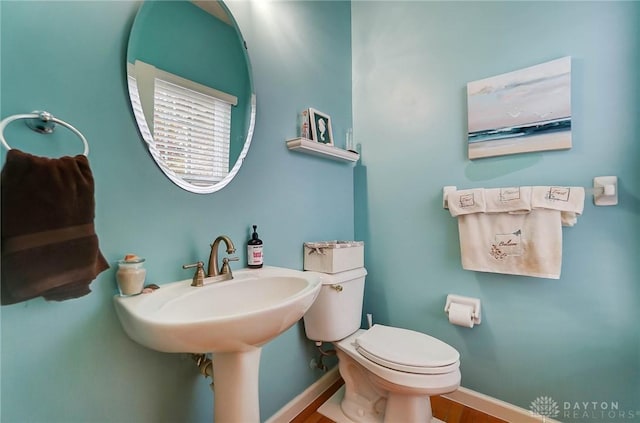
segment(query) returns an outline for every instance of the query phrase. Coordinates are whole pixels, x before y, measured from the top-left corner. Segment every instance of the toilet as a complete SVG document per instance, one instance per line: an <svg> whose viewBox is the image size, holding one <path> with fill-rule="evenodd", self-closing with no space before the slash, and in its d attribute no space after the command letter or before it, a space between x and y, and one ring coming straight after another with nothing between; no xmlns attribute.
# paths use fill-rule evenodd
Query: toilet
<svg viewBox="0 0 640 423"><path fill-rule="evenodd" d="M432 419L430 396L453 392L460 386L459 353L453 347L431 336L415 331L376 324L366 330L360 329L366 269L362 267L333 274L320 273L323 286L315 302L303 317L306 336L318 345L322 342L332 342L337 353L339 372L345 382L344 397L340 405L343 414L353 422L418 423L430 423Z"/></svg>

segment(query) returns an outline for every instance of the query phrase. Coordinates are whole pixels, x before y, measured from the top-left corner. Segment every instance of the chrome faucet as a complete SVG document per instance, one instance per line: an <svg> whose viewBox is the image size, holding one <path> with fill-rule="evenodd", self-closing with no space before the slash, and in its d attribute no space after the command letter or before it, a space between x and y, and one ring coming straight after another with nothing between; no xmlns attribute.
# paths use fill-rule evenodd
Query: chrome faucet
<svg viewBox="0 0 640 423"><path fill-rule="evenodd" d="M223 269L219 270L218 263L218 250L220 242L224 241L227 253L231 254L235 252L235 247L231 239L227 235L222 235L217 237L211 246L211 251L209 259L207 277L212 277L224 275L225 277L220 280L227 280L233 278L229 262L240 260L236 257L224 258L222 268Z"/></svg>

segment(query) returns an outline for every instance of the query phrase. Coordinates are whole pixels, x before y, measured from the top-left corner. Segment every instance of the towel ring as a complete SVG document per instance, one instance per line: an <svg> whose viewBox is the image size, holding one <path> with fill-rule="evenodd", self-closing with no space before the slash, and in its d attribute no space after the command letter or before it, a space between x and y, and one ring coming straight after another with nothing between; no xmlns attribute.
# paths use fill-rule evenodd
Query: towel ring
<svg viewBox="0 0 640 423"><path fill-rule="evenodd" d="M26 125L34 131L46 134L54 133L55 124L59 124L69 129L77 135L82 141L84 145L84 150L83 155L88 157L89 148L87 140L80 131L68 123L55 117L47 111L35 111L28 114L19 114L10 116L0 121L0 141L4 147L8 150L12 149L7 142L4 136L4 130L7 125L15 120L26 119Z"/></svg>

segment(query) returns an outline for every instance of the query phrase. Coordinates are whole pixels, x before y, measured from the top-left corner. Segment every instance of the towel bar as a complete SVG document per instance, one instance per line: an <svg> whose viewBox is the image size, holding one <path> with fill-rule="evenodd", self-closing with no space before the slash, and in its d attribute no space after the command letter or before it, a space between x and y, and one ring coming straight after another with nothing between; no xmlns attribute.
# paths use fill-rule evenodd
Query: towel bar
<svg viewBox="0 0 640 423"><path fill-rule="evenodd" d="M448 197L449 193L450 193L457 190L457 186L447 186L443 187L443 207L444 209L448 209Z"/></svg>
<svg viewBox="0 0 640 423"><path fill-rule="evenodd" d="M585 192L590 192L594 197L594 204L597 206L609 206L618 204L618 181L616 176L603 176L599 177L594 177L594 186L585 188ZM457 190L457 186L443 186L443 209L449 209L448 204L448 194Z"/></svg>
<svg viewBox="0 0 640 423"><path fill-rule="evenodd" d="M46 134L54 133L55 124L59 124L69 129L77 135L82 141L84 145L84 150L83 155L88 156L89 148L87 140L80 131L68 123L60 119L56 118L48 112L44 111L35 111L28 114L18 114L10 116L0 121L0 141L4 147L8 150L12 149L7 142L4 136L4 128L10 123L16 120L25 119L27 120L26 124L34 131Z"/></svg>

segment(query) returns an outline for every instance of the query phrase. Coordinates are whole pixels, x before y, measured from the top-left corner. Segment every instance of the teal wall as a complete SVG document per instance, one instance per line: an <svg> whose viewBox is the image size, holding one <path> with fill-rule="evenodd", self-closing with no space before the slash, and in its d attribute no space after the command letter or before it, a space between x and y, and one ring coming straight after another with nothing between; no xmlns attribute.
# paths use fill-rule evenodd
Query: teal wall
<svg viewBox="0 0 640 423"><path fill-rule="evenodd" d="M1 25L1 117L43 109L79 128L88 139L91 150L89 156L96 183L96 224L102 251L111 264L128 251L147 257L148 282L162 283L191 277L180 265L208 259L209 245L218 234L227 234L236 242L241 262L246 263L245 244L252 224L258 224L267 264L302 269L302 243L308 240L353 239L353 169L347 165L287 151L285 140L296 136L297 113L310 105L331 115L337 144L345 141L339 135L352 126L351 91L350 4L341 2L232 2L229 6L244 32L253 68L258 111L254 139L244 165L234 180L220 192L206 196L185 192L169 181L151 159L139 134L128 103L125 68L127 36L140 3L131 1L53 2L25 2L1 1L0 5ZM187 355L157 353L132 342L121 329L111 301L115 291L114 269L107 270L92 283L93 293L83 298L52 304L39 299L1 308L1 422L119 422L211 422L213 402L208 384ZM308 365L316 354L300 323L264 347L262 355L260 397L262 419L266 419L321 376ZM16 121L4 132L12 147L47 155L76 154L82 150L79 141L62 127L50 136L37 135Z"/></svg>
<svg viewBox="0 0 640 423"><path fill-rule="evenodd" d="M550 396L558 402L617 401L621 410L640 408L640 340L636 322L640 319L639 244L640 187L638 106L640 102L640 2L450 2L278 2L234 2L230 5L249 46L258 101L257 131L245 165L231 184L213 195L192 195L173 185L153 163L138 133L128 105L124 66L128 33L139 3L128 1L92 2L1 2L0 117L43 108L75 125L88 137L91 147L90 160L96 179L96 222L103 252L111 263L130 250L146 257L149 280L160 283L189 277L179 265L208 257L208 245L217 234L226 233L241 246L255 222L266 245L266 264L302 268L301 243L306 240L353 238L365 239L369 274L365 305L376 321L428 332L460 350L464 386L526 408L539 396ZM59 304L38 299L1 308L1 421L6 422L207 422L212 418L210 388L186 355L157 353L131 342L121 330L111 303L115 288L113 268L98 277L89 296ZM543 184L590 185L594 176L612 174L620 176L620 206L594 207L589 196L577 226L564 229L563 277L553 280L468 272L461 269L456 221L441 207L441 186L471 187ZM573 56L573 149L566 151L535 153L470 161L466 157L466 82L566 56ZM307 365L315 353L299 324L266 346L261 359L261 418L266 419L320 376ZM352 124L352 91L354 133L364 157L356 168L287 151L283 141L296 135L296 112L310 105L331 115L337 144ZM76 154L79 143L63 129L45 139L14 122L5 132L11 145L38 154ZM484 306L483 323L472 330L449 325L442 310L447 292L480 297Z"/></svg>
<svg viewBox="0 0 640 423"><path fill-rule="evenodd" d="M366 262L369 272L365 308L377 321L430 333L457 348L461 354L462 385L527 409L536 398L548 395L562 407L561 421L630 421L617 415L613 420L579 414L564 416L564 402L617 402L620 411L634 411L640 420L640 261L640 165L640 119L640 2L391 2L352 2L354 139L362 148L362 164L355 169L355 237L366 240ZM592 185L593 176L618 175L621 203L616 207L595 207L589 193L583 214L574 228L564 228L562 279L553 280L464 271L460 264L457 223L442 206L442 186L453 185L463 188L526 185ZM466 83L565 56L572 56L573 149L564 151L534 153L469 161L466 152ZM448 292L481 298L484 321L472 330L450 325L443 310Z"/></svg>

